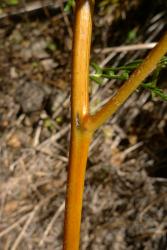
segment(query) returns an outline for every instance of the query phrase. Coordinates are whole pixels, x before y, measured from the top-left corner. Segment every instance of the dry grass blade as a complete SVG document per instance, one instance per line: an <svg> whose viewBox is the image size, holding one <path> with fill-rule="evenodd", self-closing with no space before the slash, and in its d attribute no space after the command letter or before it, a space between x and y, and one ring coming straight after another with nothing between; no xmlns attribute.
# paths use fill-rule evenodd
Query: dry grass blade
<svg viewBox="0 0 167 250"><path fill-rule="evenodd" d="M105 54L112 52L116 52L118 53L122 52L127 51L142 50L151 49L155 47L157 43L153 42L151 43L136 44L132 45L123 45L116 47L110 47L102 49L99 48L95 49L94 50L95 53L100 53L98 52Z"/></svg>
<svg viewBox="0 0 167 250"><path fill-rule="evenodd" d="M64 209L65 205L65 202L63 202L58 209L48 225L39 244L39 247L42 247L44 244L48 235L52 228L54 223L55 223L56 219L57 219Z"/></svg>
<svg viewBox="0 0 167 250"><path fill-rule="evenodd" d="M28 229L29 225L31 224L33 219L36 214L36 213L40 207L41 204L40 204L38 205L37 205L31 213L30 213L28 218L24 226L23 227L22 231L21 232L14 243L11 249L12 250L17 250L18 246L20 243L25 234L27 229Z"/></svg>
<svg viewBox="0 0 167 250"><path fill-rule="evenodd" d="M41 207L42 206L55 196L56 196L56 193L53 193L51 194L46 198L40 201L39 204L37 204L31 212L25 215L17 221L7 228L1 232L0 233L0 238L1 238L5 235L9 233L19 225L25 221L27 218L27 220L21 232L15 242L13 246L12 250L16 249L16 248L20 242L20 241L24 235L27 229L34 217L36 213Z"/></svg>
<svg viewBox="0 0 167 250"><path fill-rule="evenodd" d="M25 221L29 215L30 214L27 214L22 217L17 221L10 226L4 230L0 232L0 238L1 238L12 231L14 229L17 227L19 226L17 225L19 225Z"/></svg>

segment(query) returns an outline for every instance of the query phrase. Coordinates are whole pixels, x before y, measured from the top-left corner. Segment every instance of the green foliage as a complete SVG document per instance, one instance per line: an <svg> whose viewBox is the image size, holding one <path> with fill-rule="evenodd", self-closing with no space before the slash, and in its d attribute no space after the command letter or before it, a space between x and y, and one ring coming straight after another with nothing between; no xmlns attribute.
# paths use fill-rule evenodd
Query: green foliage
<svg viewBox="0 0 167 250"><path fill-rule="evenodd" d="M100 84L102 83L104 78L107 79L111 79L126 80L129 78L129 74L135 69L139 66L142 61L143 60L137 60L130 63L129 63L123 66L117 67L109 67L103 68L98 65L95 63L93 63L91 64L95 71L96 72L91 75L90 74L90 78L96 82L96 83Z"/></svg>
<svg viewBox="0 0 167 250"><path fill-rule="evenodd" d="M19 4L20 2L20 0L5 0L0 2L0 7L3 8L7 7L8 6L15 6Z"/></svg>
<svg viewBox="0 0 167 250"><path fill-rule="evenodd" d="M47 44L46 49L50 52L54 52L57 48L57 47L56 43L55 43L51 41L52 42L50 42Z"/></svg>
<svg viewBox="0 0 167 250"><path fill-rule="evenodd" d="M139 59L125 65L117 67L107 67L103 68L98 65L95 63L93 63L91 64L94 69L95 72L92 74L90 76L91 79L98 84L102 84L104 79L110 79L123 80L127 80L134 69L135 70L142 62L143 61ZM159 75L162 69L166 68L167 66L167 56L164 56L160 61L156 68L152 74L150 78L150 82L148 83L142 83L141 86L146 89L150 90L152 94L152 96L157 96L161 98L163 100L167 101L167 95L163 90L158 87L157 88L157 83Z"/></svg>
<svg viewBox="0 0 167 250"><path fill-rule="evenodd" d="M71 10L75 5L75 0L68 0L64 8L64 11L68 12L72 11Z"/></svg>
<svg viewBox="0 0 167 250"><path fill-rule="evenodd" d="M156 86L152 83L143 83L142 86L143 87L150 90L152 94L152 96L156 96L161 98L162 100L167 101L167 94L165 93L164 92L164 91Z"/></svg>
<svg viewBox="0 0 167 250"><path fill-rule="evenodd" d="M7 0L7 4L10 5L15 5L19 4L19 0Z"/></svg>
<svg viewBox="0 0 167 250"><path fill-rule="evenodd" d="M127 42L130 43L134 42L136 40L137 36L137 31L134 27L134 29L130 30L127 35Z"/></svg>

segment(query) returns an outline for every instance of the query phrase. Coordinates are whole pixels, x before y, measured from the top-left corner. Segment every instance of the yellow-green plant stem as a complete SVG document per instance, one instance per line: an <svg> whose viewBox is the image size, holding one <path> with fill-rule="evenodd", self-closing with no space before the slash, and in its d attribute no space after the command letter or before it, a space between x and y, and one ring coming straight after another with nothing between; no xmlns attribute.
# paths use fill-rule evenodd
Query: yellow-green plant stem
<svg viewBox="0 0 167 250"><path fill-rule="evenodd" d="M117 92L115 96L110 99L96 114L88 117L85 122L85 127L90 129L88 130L95 130L103 124L106 120L110 118L112 114L118 110L118 109L142 82L156 67L157 64L163 55L167 53L167 31L154 49L150 52L142 64L134 71L130 77L122 86Z"/></svg>
<svg viewBox="0 0 167 250"><path fill-rule="evenodd" d="M68 176L67 193L66 203L65 222L64 235L63 250L79 250L80 230L82 206L83 192L84 187L85 171L88 154L88 148L92 137L92 133L84 129L83 128L83 123L84 117L89 114L89 98L88 94L89 74L89 65L90 51L92 28L92 22L93 0L77 0L76 3L76 10L74 32L73 52L72 69L71 101L71 112L72 116L71 123L71 137L70 152L68 172Z"/></svg>

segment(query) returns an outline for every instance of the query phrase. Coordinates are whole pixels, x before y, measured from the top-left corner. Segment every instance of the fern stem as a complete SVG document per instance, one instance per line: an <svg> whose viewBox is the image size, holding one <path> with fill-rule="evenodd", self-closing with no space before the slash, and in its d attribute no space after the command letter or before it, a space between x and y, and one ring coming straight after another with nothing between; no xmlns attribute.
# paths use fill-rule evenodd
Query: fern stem
<svg viewBox="0 0 167 250"><path fill-rule="evenodd" d="M82 204L86 166L88 154L88 150L92 135L92 133L84 129L84 131L82 126L84 118L88 115L89 111L89 98L88 94L89 74L89 69L90 49L92 29L92 13L94 1L92 0L78 0L76 4L76 9L74 33L73 54L72 74L71 95L71 137L70 152L68 172L68 177L66 201L65 224L64 235L63 250L79 250L80 232L81 216L82 208Z"/></svg>

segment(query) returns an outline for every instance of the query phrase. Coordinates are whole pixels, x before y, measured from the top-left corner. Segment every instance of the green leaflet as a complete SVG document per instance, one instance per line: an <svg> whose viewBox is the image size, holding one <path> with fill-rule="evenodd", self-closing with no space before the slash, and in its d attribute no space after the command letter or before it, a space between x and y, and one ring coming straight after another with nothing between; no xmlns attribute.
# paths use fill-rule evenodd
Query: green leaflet
<svg viewBox="0 0 167 250"><path fill-rule="evenodd" d="M65 13L66 12L70 12L71 10L75 5L75 0L68 0L64 8Z"/></svg>
<svg viewBox="0 0 167 250"><path fill-rule="evenodd" d="M95 72L90 75L90 79L97 83L98 85L102 84L104 79L106 79L127 80L132 72L134 70L144 61L139 59L119 67L101 67L97 64L92 62L91 66L93 67L94 71ZM152 78L151 79L149 83L142 83L141 85L142 87L151 91L153 97L156 96L162 99L163 100L167 101L167 95L163 90L158 87L157 88L157 83L161 70L167 67L167 56L164 56L160 61L157 66L157 67L152 74L150 78Z"/></svg>

